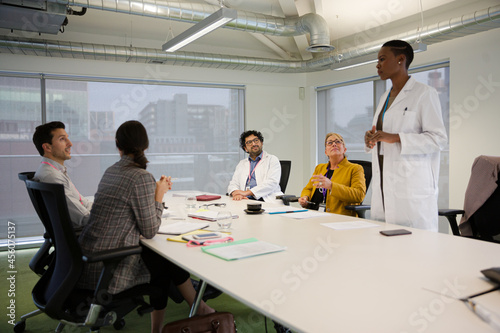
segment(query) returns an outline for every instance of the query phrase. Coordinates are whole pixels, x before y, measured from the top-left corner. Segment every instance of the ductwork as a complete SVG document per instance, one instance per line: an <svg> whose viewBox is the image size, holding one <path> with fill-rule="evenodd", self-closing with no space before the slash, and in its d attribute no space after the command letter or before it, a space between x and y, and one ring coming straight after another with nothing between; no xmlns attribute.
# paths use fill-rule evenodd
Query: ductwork
<svg viewBox="0 0 500 333"><path fill-rule="evenodd" d="M63 42L20 38L13 40L6 36L0 36L0 52L4 53L56 57L142 63L158 63L177 66L196 66L210 68L287 73L300 73L327 70L337 63L353 59L368 54L376 54L383 43L391 39L403 39L411 43L419 40L428 45L500 27L500 6L495 6L486 9L427 26L420 33L414 32L409 32L405 34L387 38L337 53L319 57L306 61L283 61L258 58L243 57L187 52L177 52L173 54L167 54L158 49L152 49L83 43ZM262 26L261 30L265 30Z"/></svg>
<svg viewBox="0 0 500 333"><path fill-rule="evenodd" d="M238 11L238 18L226 24L224 27L242 31L280 36L294 36L301 35L306 33L310 33L310 45L308 50L312 52L321 52L330 51L334 49L330 44L330 38L328 26L325 20L319 15L313 13L307 14L301 17L287 18L282 18L270 16L244 11ZM69 6L76 6L120 13L193 23L201 21L221 8L217 6L200 3L184 3L164 1L130 0L115 0L111 1L103 0L48 0L46 1Z"/></svg>

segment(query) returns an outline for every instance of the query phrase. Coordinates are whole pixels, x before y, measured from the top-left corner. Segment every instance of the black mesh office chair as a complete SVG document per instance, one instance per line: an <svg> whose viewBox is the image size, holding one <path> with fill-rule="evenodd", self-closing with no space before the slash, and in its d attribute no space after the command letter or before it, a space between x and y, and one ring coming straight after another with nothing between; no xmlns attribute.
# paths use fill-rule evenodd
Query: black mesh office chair
<svg viewBox="0 0 500 333"><path fill-rule="evenodd" d="M32 271L41 277L45 273L54 257L53 252L51 252L52 246L52 241L48 233L46 231L43 236L44 238L44 242L37 252L29 262L29 266ZM43 313L39 308L29 313L22 315L20 319L14 327L14 332L22 332L25 328L27 319ZM40 219L44 218L42 210L38 206L37 201L34 196L34 193L28 190L28 194L31 200L36 212ZM26 183L27 180L32 180L34 176L35 172L23 172L18 174L19 179Z"/></svg>
<svg viewBox="0 0 500 333"><path fill-rule="evenodd" d="M372 177L372 164L370 161L358 160L350 160L351 163L360 164L363 168L365 176L366 190L367 192L370 185ZM361 204L359 205L349 205L345 207L348 211L349 210L355 211L360 218L365 218L366 210L370 210L371 206L369 205L365 205Z"/></svg>
<svg viewBox="0 0 500 333"><path fill-rule="evenodd" d="M289 178L291 169L291 161L289 160L280 160L281 168L281 175L280 182L279 184L282 192L285 193L285 192Z"/></svg>
<svg viewBox="0 0 500 333"><path fill-rule="evenodd" d="M123 258L129 255L140 254L142 248L138 246L109 250L87 256L82 255L69 215L63 185L44 183L26 180L26 185L30 194L36 201L42 215L47 218L42 219L48 233L53 242L55 255L48 268L37 283L32 292L33 301L39 309L50 317L60 321L56 331L60 333L65 325L89 327L92 332L99 332L99 328L103 326L112 325L117 329L122 328L125 324L123 317L128 313L137 308L140 315L153 310L144 300L142 296L159 292L147 284L137 286L115 295L108 294L107 289L113 275L113 270ZM79 289L76 286L82 272L85 263L103 262L104 266L97 289L92 291ZM22 332L24 328L15 332Z"/></svg>
<svg viewBox="0 0 500 333"><path fill-rule="evenodd" d="M44 242L33 258L31 260L29 264L30 269L38 275L42 275L46 270L53 256L49 253L52 246L52 241L49 236L49 235L46 231L44 234ZM43 216L43 212L38 205L33 193L28 191L29 196L37 214L40 220L47 218ZM35 172L23 172L18 174L18 178L26 183L27 180L32 180L34 176Z"/></svg>

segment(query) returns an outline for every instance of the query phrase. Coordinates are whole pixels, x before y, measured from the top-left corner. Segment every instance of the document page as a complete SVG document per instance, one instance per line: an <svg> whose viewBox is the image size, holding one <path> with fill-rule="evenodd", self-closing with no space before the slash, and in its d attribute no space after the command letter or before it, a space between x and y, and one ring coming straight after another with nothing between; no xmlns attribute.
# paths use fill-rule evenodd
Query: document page
<svg viewBox="0 0 500 333"><path fill-rule="evenodd" d="M209 224L205 222L180 222L170 223L162 222L158 232L159 233L163 234L178 235L190 232L196 230L205 228L209 226Z"/></svg>
<svg viewBox="0 0 500 333"><path fill-rule="evenodd" d="M282 251L286 249L285 247L252 238L231 243L214 245L202 248L203 252L210 254L225 260L233 260L246 258L271 253Z"/></svg>

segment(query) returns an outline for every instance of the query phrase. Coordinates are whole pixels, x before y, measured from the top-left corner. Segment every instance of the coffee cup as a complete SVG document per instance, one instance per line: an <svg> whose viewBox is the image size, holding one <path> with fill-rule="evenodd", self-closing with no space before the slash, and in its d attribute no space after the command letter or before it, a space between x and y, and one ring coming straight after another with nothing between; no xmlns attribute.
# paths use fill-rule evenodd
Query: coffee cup
<svg viewBox="0 0 500 333"><path fill-rule="evenodd" d="M250 211L254 212L259 211L260 211L262 207L261 203L248 203L247 206L247 210Z"/></svg>

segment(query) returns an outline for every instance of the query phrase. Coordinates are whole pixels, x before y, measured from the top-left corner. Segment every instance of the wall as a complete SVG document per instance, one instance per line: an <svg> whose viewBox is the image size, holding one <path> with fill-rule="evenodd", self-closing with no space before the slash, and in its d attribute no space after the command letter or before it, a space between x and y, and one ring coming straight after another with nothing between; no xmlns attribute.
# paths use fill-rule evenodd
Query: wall
<svg viewBox="0 0 500 333"><path fill-rule="evenodd" d="M500 155L500 149L498 143L500 139L500 114L499 110L500 100L500 46L499 31L496 29L428 46L428 50L416 55L412 67L446 60L450 61L450 189L450 207L457 208L463 208L464 195L470 176L471 165L476 157L480 155ZM348 81L376 75L375 65L371 64L341 71L329 71L309 74L307 78L307 85L312 87ZM314 138L314 133L310 133L310 140Z"/></svg>

